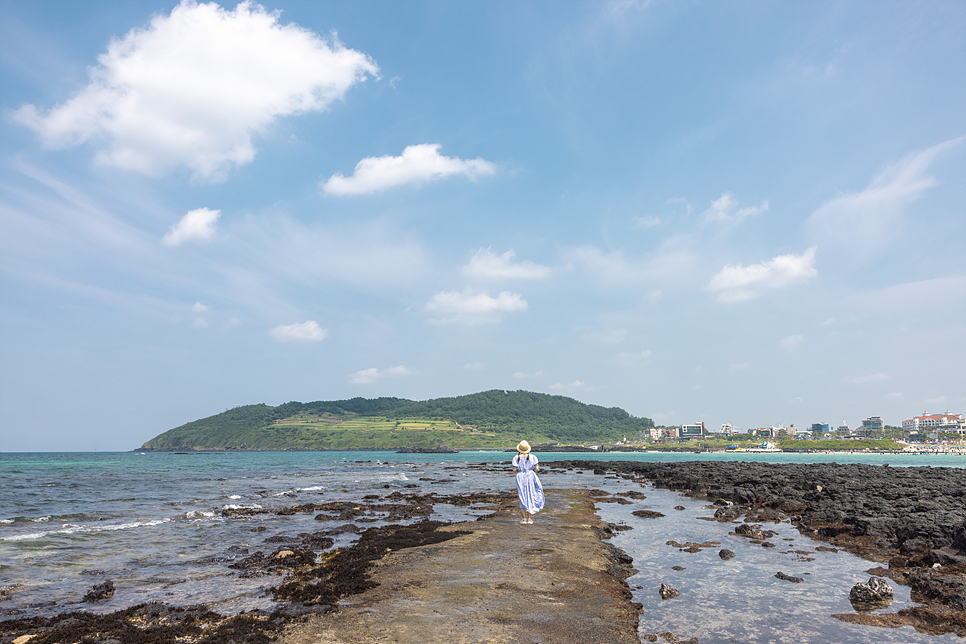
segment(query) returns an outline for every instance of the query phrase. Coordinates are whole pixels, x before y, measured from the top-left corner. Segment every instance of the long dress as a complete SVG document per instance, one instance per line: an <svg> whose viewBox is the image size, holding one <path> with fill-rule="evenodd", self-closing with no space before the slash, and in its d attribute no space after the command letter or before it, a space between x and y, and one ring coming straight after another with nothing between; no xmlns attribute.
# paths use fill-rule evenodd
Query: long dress
<svg viewBox="0 0 966 644"><path fill-rule="evenodd" d="M520 507L533 514L542 510L544 506L544 494L541 481L534 470L538 463L537 457L530 453L526 459L523 455L516 455L512 461L513 468L517 468L516 481L517 489L520 502Z"/></svg>

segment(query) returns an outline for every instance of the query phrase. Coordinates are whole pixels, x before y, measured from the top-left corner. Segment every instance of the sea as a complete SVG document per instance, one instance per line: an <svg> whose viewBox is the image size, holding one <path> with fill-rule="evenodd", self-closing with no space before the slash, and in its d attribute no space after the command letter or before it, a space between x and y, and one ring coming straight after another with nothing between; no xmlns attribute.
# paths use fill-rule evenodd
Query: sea
<svg viewBox="0 0 966 644"><path fill-rule="evenodd" d="M0 620L51 615L77 610L105 613L151 601L180 606L204 604L223 615L276 607L266 589L282 580L277 576L248 576L228 566L246 553L274 551L273 536L316 532L323 527L313 514L225 516L225 509L273 510L309 503L358 500L367 495L430 493L440 496L515 490L509 464L512 454L488 451L447 454L399 454L391 452L307 452L135 453L0 453ZM610 541L632 557L638 573L626 580L642 605L641 635L671 632L683 640L696 637L701 644L744 642L959 642L956 635L930 636L908 628L889 629L847 624L830 615L854 612L847 595L853 583L868 581L873 563L846 553L815 550L820 544L801 535L787 522L767 526L777 547L768 549L728 533L735 526L700 519L714 514L703 502L616 476L546 467L540 477L546 489L580 487L616 492L639 491L630 504L598 503L600 519L629 529L618 531ZM966 455L727 453L580 453L537 453L543 464L558 460L749 461L776 463L859 463L894 466L966 467ZM448 522L473 521L490 513L485 506L436 503L431 519ZM106 602L84 603L85 592L109 578L116 594ZM885 613L914 605L908 588L894 584L895 600ZM688 553L667 541L722 544ZM673 600L662 600L656 591L665 582L682 593ZM642 508L665 514L661 519L640 519L631 513ZM332 548L349 546L358 536L350 532L338 536ZM717 554L720 548L731 549L738 556L724 563ZM800 584L775 578L777 571L806 580ZM360 527L384 525L378 518Z"/></svg>

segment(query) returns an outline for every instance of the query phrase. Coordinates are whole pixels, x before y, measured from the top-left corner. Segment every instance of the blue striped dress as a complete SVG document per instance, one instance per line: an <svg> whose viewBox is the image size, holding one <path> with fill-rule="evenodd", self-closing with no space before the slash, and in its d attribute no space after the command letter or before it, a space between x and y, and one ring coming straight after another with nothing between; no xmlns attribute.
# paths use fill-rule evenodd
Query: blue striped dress
<svg viewBox="0 0 966 644"><path fill-rule="evenodd" d="M517 489L520 502L520 507L533 514L542 510L544 506L544 494L541 482L534 469L539 462L533 454L528 454L526 458L519 454L512 459L513 468L517 468L516 481Z"/></svg>

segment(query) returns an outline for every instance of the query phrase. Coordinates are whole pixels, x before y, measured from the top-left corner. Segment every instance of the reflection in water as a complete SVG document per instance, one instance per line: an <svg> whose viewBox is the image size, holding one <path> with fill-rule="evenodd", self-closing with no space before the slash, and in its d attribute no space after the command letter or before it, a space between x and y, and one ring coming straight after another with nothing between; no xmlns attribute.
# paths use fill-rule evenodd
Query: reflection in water
<svg viewBox="0 0 966 644"><path fill-rule="evenodd" d="M700 644L731 643L806 643L929 642L935 644L961 641L956 635L934 636L920 634L910 627L890 629L848 624L832 618L831 614L855 612L848 597L854 583L870 581L866 570L879 565L844 552L823 552L815 549L824 545L801 535L789 522L765 524L762 528L777 533L767 540L774 548L752 543L750 539L730 534L739 524L700 520L715 513L702 503L670 491L649 487L642 489L648 498L630 505L598 504L598 515L605 521L634 527L613 537L611 542L632 556L639 573L627 580L637 601L643 604L640 630L641 634L671 632L685 640L696 636ZM909 588L890 581L896 597L889 608L875 612L893 612L916 605L909 597ZM670 542L718 542L722 545L691 553L666 544ZM609 479L607 490L642 490L641 486L629 481L622 483ZM640 519L630 513L642 507L664 513L664 518ZM658 592L662 582L680 591L680 597L663 601ZM774 576L779 572L804 579L801 583L786 582ZM733 559L722 560L718 552L726 548L736 553Z"/></svg>

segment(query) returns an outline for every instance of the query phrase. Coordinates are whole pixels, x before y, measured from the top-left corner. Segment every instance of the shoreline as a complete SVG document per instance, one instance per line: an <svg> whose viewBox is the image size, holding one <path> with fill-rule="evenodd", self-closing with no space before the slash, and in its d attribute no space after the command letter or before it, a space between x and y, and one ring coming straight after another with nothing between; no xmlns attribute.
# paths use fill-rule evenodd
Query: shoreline
<svg viewBox="0 0 966 644"><path fill-rule="evenodd" d="M696 461L662 462L599 460L543 461L546 470L573 471L645 483L714 503L714 515L700 518L732 524L789 521L803 535L879 563L867 572L911 587L924 606L892 613L833 615L842 621L879 626L910 625L926 633L966 633L966 469L938 467L898 467L846 464L777 464L741 461ZM213 642L244 641L254 643L274 641L289 626L323 615L336 621L342 606L352 605L371 588L368 575L388 569L382 558L415 558L417 551L433 550L439 554L456 545L433 540L454 530L484 531L515 515L515 492L434 494L428 490L399 490L370 495L361 500L312 503L269 509L239 508L222 511L227 520L250 521L261 515L317 514L321 531L271 540L274 551L253 553L229 565L248 577L289 572L285 581L271 590L282 604L275 611L259 610L228 617L210 610L215 604L181 608L152 603L100 615L86 612L62 613L54 617L0 620L0 640L25 644L25 636L43 634L34 644L80 641L87 632L95 641L128 641L134 633L151 632L153 641ZM434 504L473 505L489 513L476 523L448 524L428 521ZM363 536L355 545L328 551L332 538L349 531ZM371 517L388 513L393 521L413 521L408 526L393 525L365 528ZM397 582L383 582L384 602L412 590ZM594 517L583 522L605 534L616 528ZM453 567L442 554L435 562L441 575ZM612 502L598 498L600 490L583 490L593 502ZM501 463L479 463L477 467L502 471ZM500 529L517 531L531 527L509 524Z"/></svg>

